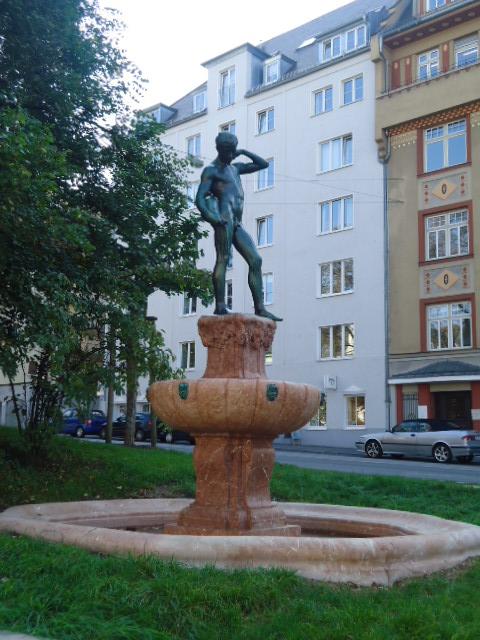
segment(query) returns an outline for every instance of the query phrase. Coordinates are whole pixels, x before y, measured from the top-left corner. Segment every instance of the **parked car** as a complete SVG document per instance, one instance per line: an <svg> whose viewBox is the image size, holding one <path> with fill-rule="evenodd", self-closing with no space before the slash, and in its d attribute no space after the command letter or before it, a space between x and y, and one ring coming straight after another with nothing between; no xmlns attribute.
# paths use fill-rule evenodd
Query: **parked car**
<svg viewBox="0 0 480 640"><path fill-rule="evenodd" d="M174 429L165 426L159 430L159 441L169 443L182 442L186 442L190 444L195 444L195 439L192 435L185 431Z"/></svg>
<svg viewBox="0 0 480 640"><path fill-rule="evenodd" d="M464 463L472 462L475 456L480 456L480 432L465 429L453 422L433 419L413 419L404 421L396 425L389 431L362 435L355 443L357 449L364 452L369 458L379 458L386 454L396 457L410 456L431 457L438 463L448 463L455 459Z"/></svg>
<svg viewBox="0 0 480 640"><path fill-rule="evenodd" d="M73 435L71 436L82 438L86 435L100 435L102 431L106 428L106 418L104 412L100 410L92 410L88 418L83 418L81 417L77 408L71 408L63 410L63 429L61 433Z"/></svg>
<svg viewBox="0 0 480 640"><path fill-rule="evenodd" d="M151 437L152 423L151 417L149 413L137 413L135 419L135 432L134 436L136 441L143 441ZM121 416L115 420L112 425L112 437L117 438L123 438L125 434L126 424L126 416ZM105 432L101 437L105 438Z"/></svg>

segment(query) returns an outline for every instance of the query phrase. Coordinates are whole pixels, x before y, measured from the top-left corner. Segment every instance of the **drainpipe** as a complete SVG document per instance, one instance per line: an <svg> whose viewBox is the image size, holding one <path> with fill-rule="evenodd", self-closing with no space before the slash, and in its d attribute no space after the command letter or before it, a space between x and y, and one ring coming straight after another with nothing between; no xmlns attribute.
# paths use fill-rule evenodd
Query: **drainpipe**
<svg viewBox="0 0 480 640"><path fill-rule="evenodd" d="M385 395L386 417L386 424L389 431L391 424L391 396L390 387L388 381L390 377L389 349L390 345L390 294L389 261L389 241L388 206L389 195L388 186L388 165L391 155L391 146L390 137L387 137L387 145L385 157L379 159L383 166L383 218L384 240L384 321L385 347Z"/></svg>
<svg viewBox="0 0 480 640"><path fill-rule="evenodd" d="M383 214L384 248L383 254L384 262L384 349L385 354L384 359L385 381L385 412L386 426L389 431L391 425L391 393L388 381L390 377L389 349L390 345L390 293L389 260L389 241L388 206L389 195L388 182L388 166L391 156L391 141L389 136L387 136L385 154L379 157L379 160L383 166ZM383 37L379 36L379 55L383 62L384 90L385 94L388 89L388 64L383 51Z"/></svg>

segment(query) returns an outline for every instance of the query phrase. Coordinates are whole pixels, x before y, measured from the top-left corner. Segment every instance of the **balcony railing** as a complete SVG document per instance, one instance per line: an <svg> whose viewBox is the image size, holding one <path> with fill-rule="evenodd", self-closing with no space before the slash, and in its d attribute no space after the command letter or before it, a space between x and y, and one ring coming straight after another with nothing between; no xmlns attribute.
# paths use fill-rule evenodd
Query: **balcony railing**
<svg viewBox="0 0 480 640"><path fill-rule="evenodd" d="M464 61L460 63L457 63L445 69L439 70L430 70L424 73L420 72L418 68L414 70L416 72L416 76L411 79L401 79L395 80L392 76L391 67L389 74L389 85L384 93L386 94L394 92L401 89L410 88L426 84L460 71L469 69L480 66L480 59L477 54L477 58L471 61Z"/></svg>

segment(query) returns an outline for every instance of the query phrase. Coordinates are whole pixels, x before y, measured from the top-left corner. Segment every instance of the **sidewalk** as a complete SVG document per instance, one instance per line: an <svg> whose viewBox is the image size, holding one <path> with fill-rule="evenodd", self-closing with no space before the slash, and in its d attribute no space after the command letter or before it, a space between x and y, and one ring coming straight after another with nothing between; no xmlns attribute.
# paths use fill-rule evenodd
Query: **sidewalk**
<svg viewBox="0 0 480 640"><path fill-rule="evenodd" d="M336 429L326 430L312 430L302 429L294 434L289 438L279 437L274 442L274 447L276 448L314 451L328 449L342 449L352 451L356 451L355 443L360 436L372 431L380 431L376 430L353 429L349 430Z"/></svg>

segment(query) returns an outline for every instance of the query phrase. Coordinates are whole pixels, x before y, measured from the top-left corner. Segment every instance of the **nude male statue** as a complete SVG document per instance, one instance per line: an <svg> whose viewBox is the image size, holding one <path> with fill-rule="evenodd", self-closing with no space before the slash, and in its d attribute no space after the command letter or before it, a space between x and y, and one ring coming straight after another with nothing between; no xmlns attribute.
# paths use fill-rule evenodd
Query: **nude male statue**
<svg viewBox="0 0 480 640"><path fill-rule="evenodd" d="M255 314L276 321L282 320L266 310L264 306L261 266L262 260L251 237L242 226L242 220L244 197L240 175L257 172L268 167L268 162L252 152L237 148L238 140L232 133L222 132L216 137L217 158L203 170L196 198L196 205L203 219L211 224L214 230L216 261L212 277L215 295L215 314L220 315L229 314L225 301L225 279L227 265L232 244L247 262L249 268L248 281L254 304ZM233 159L241 155L250 158L251 162L247 163L237 162L232 164Z"/></svg>

